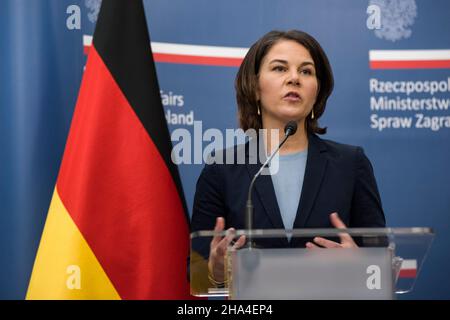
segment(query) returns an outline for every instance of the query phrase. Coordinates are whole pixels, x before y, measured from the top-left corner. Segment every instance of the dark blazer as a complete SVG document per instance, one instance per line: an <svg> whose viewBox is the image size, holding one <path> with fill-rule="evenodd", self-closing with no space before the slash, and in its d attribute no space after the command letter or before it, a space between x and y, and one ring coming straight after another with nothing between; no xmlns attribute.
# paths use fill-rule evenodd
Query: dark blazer
<svg viewBox="0 0 450 320"><path fill-rule="evenodd" d="M303 185L301 196L293 228L332 228L329 217L330 213L337 212L347 227L385 227L385 219L379 194L372 167L362 148L338 143L322 139L315 135L309 135L308 153ZM206 230L213 230L217 217L225 217L226 228L245 229L245 216L244 212L248 189L252 178L259 169L262 164L249 164L248 142L244 147L246 160L245 164L220 164L214 163L205 166L198 180L195 194L191 224L191 231ZM274 189L270 175L261 175L255 182L252 200L254 205L254 229L261 229L284 228ZM289 245L286 239L281 241L280 245ZM235 147L236 153L239 147Z"/></svg>

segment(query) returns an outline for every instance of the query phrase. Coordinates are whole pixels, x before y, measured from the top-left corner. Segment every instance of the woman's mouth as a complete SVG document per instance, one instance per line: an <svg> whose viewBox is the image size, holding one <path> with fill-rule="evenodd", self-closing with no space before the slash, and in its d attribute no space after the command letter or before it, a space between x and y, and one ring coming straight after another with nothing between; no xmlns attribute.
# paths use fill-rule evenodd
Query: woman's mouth
<svg viewBox="0 0 450 320"><path fill-rule="evenodd" d="M283 100L287 101L296 102L301 100L301 98L299 94L297 92L291 91L292 92L288 92L283 98Z"/></svg>

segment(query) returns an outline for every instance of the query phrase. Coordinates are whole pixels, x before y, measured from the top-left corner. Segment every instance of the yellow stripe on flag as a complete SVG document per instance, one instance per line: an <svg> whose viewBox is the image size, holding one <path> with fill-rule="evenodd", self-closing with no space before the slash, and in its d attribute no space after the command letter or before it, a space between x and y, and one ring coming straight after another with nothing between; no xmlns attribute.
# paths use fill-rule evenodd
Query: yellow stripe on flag
<svg viewBox="0 0 450 320"><path fill-rule="evenodd" d="M57 188L55 188L52 200L34 266L26 298L31 299L120 299L120 297L97 259L64 206L58 194Z"/></svg>

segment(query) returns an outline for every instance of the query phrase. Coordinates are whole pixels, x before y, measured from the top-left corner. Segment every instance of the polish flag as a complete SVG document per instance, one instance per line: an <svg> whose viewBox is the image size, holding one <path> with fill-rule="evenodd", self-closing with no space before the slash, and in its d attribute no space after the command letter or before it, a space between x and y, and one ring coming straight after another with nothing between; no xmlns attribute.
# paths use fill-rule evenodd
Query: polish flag
<svg viewBox="0 0 450 320"><path fill-rule="evenodd" d="M369 50L369 63L371 69L446 69L450 68L450 50L446 49L441 50Z"/></svg>
<svg viewBox="0 0 450 320"><path fill-rule="evenodd" d="M399 275L399 278L416 278L417 274L417 260L403 260L402 263Z"/></svg>
<svg viewBox="0 0 450 320"><path fill-rule="evenodd" d="M158 62L180 64L203 65L214 66L224 66L239 67L249 48L213 46L193 45L171 43L151 42L151 46L153 54L154 61ZM84 35L83 40L84 53L87 55L92 43L92 36Z"/></svg>

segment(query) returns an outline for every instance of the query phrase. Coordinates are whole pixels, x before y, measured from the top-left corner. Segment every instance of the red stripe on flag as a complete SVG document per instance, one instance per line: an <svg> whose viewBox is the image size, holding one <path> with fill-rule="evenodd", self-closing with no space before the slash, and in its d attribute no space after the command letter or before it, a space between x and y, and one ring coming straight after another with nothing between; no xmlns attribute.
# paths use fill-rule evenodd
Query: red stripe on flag
<svg viewBox="0 0 450 320"><path fill-rule="evenodd" d="M399 275L400 278L416 278L417 272L417 270L415 269L401 269Z"/></svg>
<svg viewBox="0 0 450 320"><path fill-rule="evenodd" d="M156 62L172 63L181 64L207 65L214 66L232 66L239 67L243 59L241 58L214 57L184 55L170 54L154 53L153 55Z"/></svg>
<svg viewBox="0 0 450 320"><path fill-rule="evenodd" d="M450 60L419 60L415 61L409 60L411 61L370 61L370 68L373 69L429 69L446 68L450 68Z"/></svg>
<svg viewBox="0 0 450 320"><path fill-rule="evenodd" d="M188 297L187 262L189 234L187 222L177 190L169 171L157 149L99 55L94 46L92 46L75 111L57 183L62 201L122 299L182 299Z"/></svg>
<svg viewBox="0 0 450 320"><path fill-rule="evenodd" d="M238 67L241 65L243 58L238 58L216 57L195 56L189 55L166 54L160 53L153 53L153 57L155 62L165 63L184 64L202 65L217 66L225 66ZM91 46L84 46L84 54L87 55Z"/></svg>

